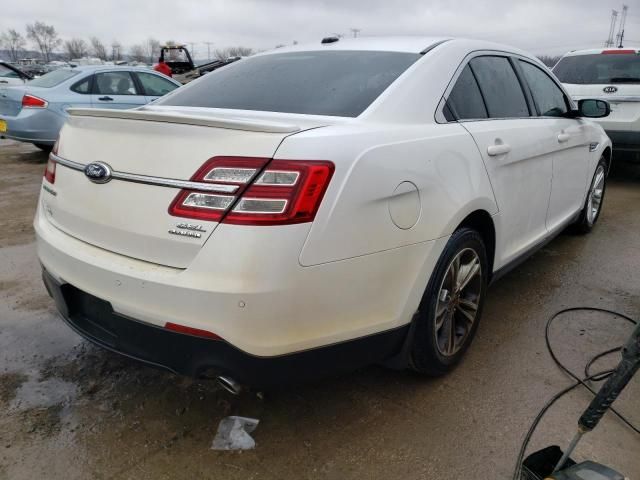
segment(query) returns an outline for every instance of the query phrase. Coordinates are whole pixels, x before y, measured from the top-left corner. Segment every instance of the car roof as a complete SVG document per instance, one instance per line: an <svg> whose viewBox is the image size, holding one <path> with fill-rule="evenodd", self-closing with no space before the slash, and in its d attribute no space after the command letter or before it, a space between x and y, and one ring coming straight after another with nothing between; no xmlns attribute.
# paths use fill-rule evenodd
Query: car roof
<svg viewBox="0 0 640 480"><path fill-rule="evenodd" d="M102 64L98 65L81 65L73 67L62 67L85 72L93 72L103 70L119 70L142 71L153 71L151 68L147 67L124 65L109 65Z"/></svg>
<svg viewBox="0 0 640 480"><path fill-rule="evenodd" d="M330 43L323 43L321 38L317 42L278 48L256 55L264 55L293 52L342 50L347 51L375 51L400 52L421 54L443 43L455 42L460 45L464 44L467 48L475 50L495 50L518 54L529 57L534 56L517 48L497 43L480 40L435 36L364 36L356 38L341 38Z"/></svg>
<svg viewBox="0 0 640 480"><path fill-rule="evenodd" d="M605 52L610 52L612 53L620 51L632 52L639 53L640 51L637 47L624 47L620 48L616 47L603 47L605 48L600 47L602 48L585 49L568 52L565 56L573 56L586 55L601 54Z"/></svg>

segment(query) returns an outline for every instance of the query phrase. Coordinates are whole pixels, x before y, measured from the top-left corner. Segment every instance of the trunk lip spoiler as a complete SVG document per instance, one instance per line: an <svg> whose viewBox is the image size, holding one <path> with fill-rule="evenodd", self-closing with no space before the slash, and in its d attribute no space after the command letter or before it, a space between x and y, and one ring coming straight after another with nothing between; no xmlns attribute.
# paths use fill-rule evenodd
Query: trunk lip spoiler
<svg viewBox="0 0 640 480"><path fill-rule="evenodd" d="M220 116L189 115L172 112L162 112L136 109L130 110L87 108L67 108L67 113L72 116L81 116L124 119L160 122L192 125L240 130L269 133L292 134L302 130L301 126L281 122L262 120L249 120L237 118L227 118Z"/></svg>
<svg viewBox="0 0 640 480"><path fill-rule="evenodd" d="M234 185L188 181L128 173L119 171L112 171L110 180L118 180L150 185L181 189L185 189L209 192L232 194L236 193L239 187ZM58 155L51 153L50 158L56 163L77 171L84 172L87 165L67 159Z"/></svg>

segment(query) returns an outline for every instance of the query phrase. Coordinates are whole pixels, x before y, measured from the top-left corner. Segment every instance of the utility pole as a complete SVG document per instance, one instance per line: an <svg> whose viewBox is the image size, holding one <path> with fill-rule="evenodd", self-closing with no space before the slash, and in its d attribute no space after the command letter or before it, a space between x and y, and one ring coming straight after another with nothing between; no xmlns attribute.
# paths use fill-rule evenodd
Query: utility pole
<svg viewBox="0 0 640 480"><path fill-rule="evenodd" d="M359 33L360 33L361 29L357 28L351 28L350 31L352 32L353 36L353 38L357 38Z"/></svg>
<svg viewBox="0 0 640 480"><path fill-rule="evenodd" d="M610 23L610 27L609 34L604 46L606 48L612 47L614 43L613 40L615 29L615 28L617 21L618 11L614 10L612 10Z"/></svg>
<svg viewBox="0 0 640 480"><path fill-rule="evenodd" d="M214 44L214 42L206 41L208 42L201 42L207 45L207 57L208 61L211 61L210 46Z"/></svg>
<svg viewBox="0 0 640 480"><path fill-rule="evenodd" d="M625 26L628 7L627 5L623 5L620 23L620 24L617 36L616 34L617 44L618 48L623 48L624 30Z"/></svg>

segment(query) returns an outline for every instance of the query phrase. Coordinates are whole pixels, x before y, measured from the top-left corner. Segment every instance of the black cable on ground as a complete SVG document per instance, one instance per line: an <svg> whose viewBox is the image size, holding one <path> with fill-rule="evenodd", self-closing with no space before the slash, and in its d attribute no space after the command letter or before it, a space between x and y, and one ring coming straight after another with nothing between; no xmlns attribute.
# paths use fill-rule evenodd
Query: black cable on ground
<svg viewBox="0 0 640 480"><path fill-rule="evenodd" d="M606 380L613 372L613 369L593 374L589 373L592 366L596 361L605 356L620 351L622 346L610 349L600 353L591 358L585 367L585 378L580 378L572 372L559 360L551 344L550 337L550 328L556 318L565 313L579 311L588 311L604 313L620 318L634 325L638 322L625 315L608 309L593 307L573 307L561 310L557 312L548 319L545 329L545 340L547 349L554 363L565 373L575 380L575 383L567 387L556 394L547 402L537 415L524 438L518 456L516 466L514 471L513 480L521 480L521 467L527 447L534 432L542 418L552 405L562 397L579 386L587 388L594 396L597 392L586 382ZM640 429L627 420L625 417L612 407L611 411L636 433L640 434Z"/></svg>

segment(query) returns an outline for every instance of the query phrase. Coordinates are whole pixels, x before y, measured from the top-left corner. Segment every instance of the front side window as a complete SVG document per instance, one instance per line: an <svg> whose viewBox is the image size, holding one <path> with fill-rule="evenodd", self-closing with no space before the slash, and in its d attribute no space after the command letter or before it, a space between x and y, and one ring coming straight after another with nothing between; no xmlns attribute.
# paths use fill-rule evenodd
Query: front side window
<svg viewBox="0 0 640 480"><path fill-rule="evenodd" d="M95 74L95 84L94 86L95 94L108 95L138 95L132 76L129 72L105 72Z"/></svg>
<svg viewBox="0 0 640 480"><path fill-rule="evenodd" d="M567 56L562 58L553 69L554 73L562 83L571 84L616 84L627 83L636 84L640 83L640 54L635 53L609 54L605 53L597 54Z"/></svg>
<svg viewBox="0 0 640 480"><path fill-rule="evenodd" d="M549 76L539 68L528 62L520 60L519 63L534 100L541 116L563 117L568 111L566 100L563 92Z"/></svg>
<svg viewBox="0 0 640 480"><path fill-rule="evenodd" d="M155 105L188 106L350 117L358 116L388 87L408 68L422 56L415 53L375 51L310 51L306 52L277 53L246 58L214 71L194 83L187 85L166 98L158 101Z"/></svg>
<svg viewBox="0 0 640 480"><path fill-rule="evenodd" d="M154 74L143 72L136 72L145 94L151 96L162 96L176 89L177 85L166 79Z"/></svg>
<svg viewBox="0 0 640 480"><path fill-rule="evenodd" d="M483 98L477 83L468 64L462 71L449 95L446 103L444 112L445 116L448 121L458 120L485 119L488 117Z"/></svg>
<svg viewBox="0 0 640 480"><path fill-rule="evenodd" d="M483 96L490 118L514 118L529 117L530 114L524 93L514 70L510 62L506 57L490 56L483 56L472 59L470 64Z"/></svg>

